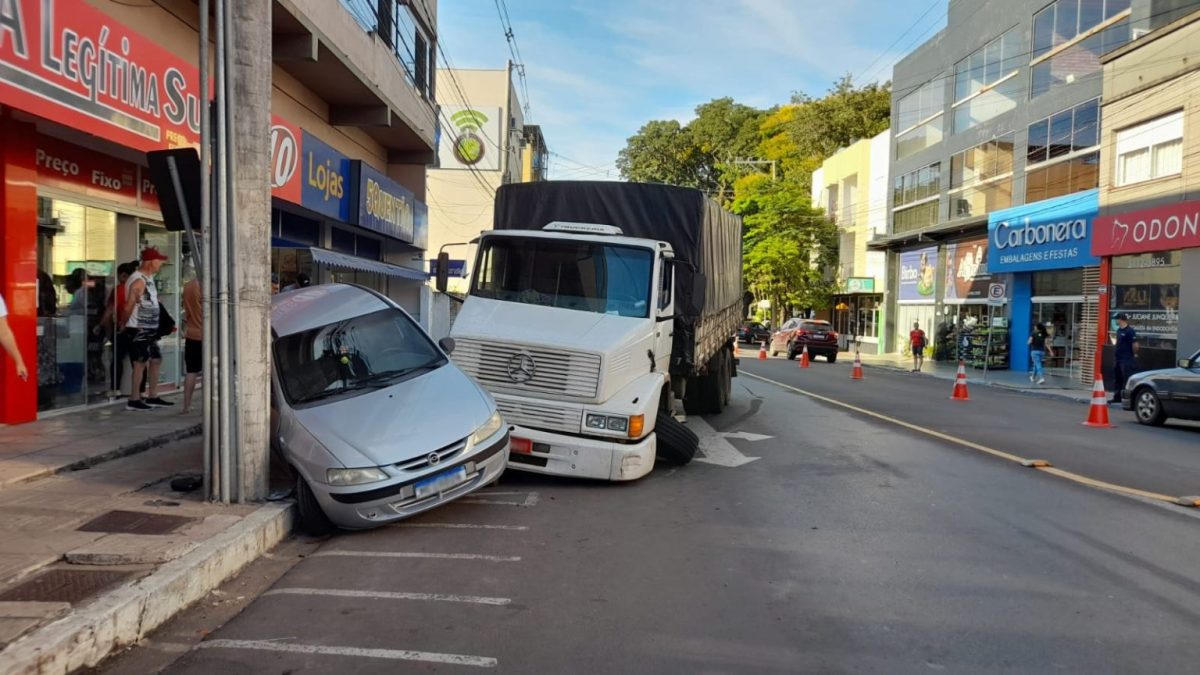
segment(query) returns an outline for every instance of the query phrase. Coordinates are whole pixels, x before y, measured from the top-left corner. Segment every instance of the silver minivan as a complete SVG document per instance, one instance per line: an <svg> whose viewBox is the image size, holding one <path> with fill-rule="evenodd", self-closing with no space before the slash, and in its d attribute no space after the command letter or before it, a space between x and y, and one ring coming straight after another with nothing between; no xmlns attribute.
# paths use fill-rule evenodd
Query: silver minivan
<svg viewBox="0 0 1200 675"><path fill-rule="evenodd" d="M446 338L439 346L397 303L372 290L348 284L326 284L274 295L271 314L273 363L271 428L273 446L296 474L296 492L302 527L316 535L334 528L365 529L405 518L465 495L500 478L509 453L509 432L491 397L447 358L454 342Z"/></svg>

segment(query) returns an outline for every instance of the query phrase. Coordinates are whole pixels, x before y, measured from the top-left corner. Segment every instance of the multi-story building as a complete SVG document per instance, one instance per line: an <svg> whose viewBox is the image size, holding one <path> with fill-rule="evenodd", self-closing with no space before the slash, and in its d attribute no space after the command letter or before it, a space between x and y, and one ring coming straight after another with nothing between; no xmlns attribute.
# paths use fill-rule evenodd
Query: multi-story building
<svg viewBox="0 0 1200 675"><path fill-rule="evenodd" d="M1093 238L1093 253L1102 256L1101 278L1111 301L1103 304L1099 325L1102 335L1116 325L1111 316L1126 312L1140 337L1139 368L1169 367L1200 349L1200 112L1200 73L1196 61L1200 39L1200 10L1157 29L1105 57L1101 135L1100 212Z"/></svg>
<svg viewBox="0 0 1200 675"><path fill-rule="evenodd" d="M453 293L465 293L475 246L468 244L483 231L492 229L494 193L501 184L544 180L548 153L540 127L525 124L524 113L512 80L512 63L503 69L445 69L439 72L440 136L436 166L428 170L430 272L434 269L437 254L444 245L450 255L449 290Z"/></svg>
<svg viewBox="0 0 1200 675"><path fill-rule="evenodd" d="M180 288L192 276L187 239L164 228L156 194L146 172L145 151L199 144L198 10L194 2L127 3L114 0L17 0L0 4L0 211L5 214L0 242L0 292L8 303L10 320L32 373L25 383L5 368L0 380L0 423L28 422L41 413L111 402L124 365L115 357L111 327L100 323L117 282L117 267L152 244L171 258L157 280L159 297L175 318L180 316ZM304 272L315 282L348 280L369 285L395 298L414 314L424 318L425 170L434 153L433 46L436 41L436 0L417 3L310 0L277 0L266 20L272 43L272 266L284 286ZM177 335L163 339L163 385L174 386L181 378L182 345Z"/></svg>
<svg viewBox="0 0 1200 675"><path fill-rule="evenodd" d="M936 358L966 358L975 366L1027 368L1027 338L1034 323L1046 323L1056 349L1049 371L1091 382L1099 307L1099 260L1091 255L1090 245L1100 182L1101 57L1197 3L1175 0L949 0L947 27L896 64L893 78L890 232L870 245L888 252L890 280L888 350L906 351L908 331L916 321L931 335ZM994 346L988 354L974 347L985 342Z"/></svg>
<svg viewBox="0 0 1200 675"><path fill-rule="evenodd" d="M886 278L886 256L882 251L868 250L867 243L877 236L887 233L887 210L889 157L891 146L890 130L869 139L862 139L839 151L825 161L812 175L812 202L837 224L839 234L839 259L836 278L838 292L833 297L832 320L837 331L848 339L859 338L863 351L879 354L882 347L882 326L885 319L883 302Z"/></svg>

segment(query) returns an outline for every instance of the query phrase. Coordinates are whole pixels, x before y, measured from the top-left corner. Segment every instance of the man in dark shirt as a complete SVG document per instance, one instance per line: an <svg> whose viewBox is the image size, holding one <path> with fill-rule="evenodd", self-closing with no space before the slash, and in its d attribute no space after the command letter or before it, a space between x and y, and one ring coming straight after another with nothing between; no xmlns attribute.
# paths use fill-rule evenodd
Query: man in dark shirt
<svg viewBox="0 0 1200 675"><path fill-rule="evenodd" d="M1125 313L1120 313L1115 316L1119 327L1115 334L1114 365L1114 371L1115 391L1110 403L1120 403L1122 399L1122 393L1129 377L1136 371L1136 358L1139 347L1136 330L1129 324L1128 317Z"/></svg>

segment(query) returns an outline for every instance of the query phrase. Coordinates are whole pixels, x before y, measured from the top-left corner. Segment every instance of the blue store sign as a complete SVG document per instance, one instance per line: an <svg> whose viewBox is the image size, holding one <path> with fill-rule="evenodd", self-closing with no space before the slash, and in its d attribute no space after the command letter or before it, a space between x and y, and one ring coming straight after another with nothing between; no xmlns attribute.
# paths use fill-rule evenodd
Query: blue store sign
<svg viewBox="0 0 1200 675"><path fill-rule="evenodd" d="M311 134L303 131L304 177L301 194L303 206L311 210L341 222L350 222L351 210L351 160Z"/></svg>
<svg viewBox="0 0 1200 675"><path fill-rule="evenodd" d="M354 161L358 195L356 225L407 243L414 243L418 203L413 193L370 166L360 161Z"/></svg>
<svg viewBox="0 0 1200 675"><path fill-rule="evenodd" d="M448 263L448 276L456 278L465 278L467 275L467 261L464 259L450 259ZM430 271L430 276L436 276L438 272L438 261L435 259L429 261Z"/></svg>
<svg viewBox="0 0 1200 675"><path fill-rule="evenodd" d="M1075 268L1100 264L1100 260L1090 254L1093 223L1099 212L1098 189L993 212L989 216L988 266L991 273L1006 273Z"/></svg>

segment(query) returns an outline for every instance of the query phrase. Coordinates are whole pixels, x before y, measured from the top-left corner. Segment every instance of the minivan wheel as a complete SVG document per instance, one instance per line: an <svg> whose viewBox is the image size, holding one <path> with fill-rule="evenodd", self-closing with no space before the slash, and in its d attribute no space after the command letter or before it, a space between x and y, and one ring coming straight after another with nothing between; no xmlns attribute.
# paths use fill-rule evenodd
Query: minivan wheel
<svg viewBox="0 0 1200 675"><path fill-rule="evenodd" d="M1166 417L1159 398L1153 390L1144 387L1134 392L1134 412L1139 423L1152 426L1161 426L1164 422Z"/></svg>
<svg viewBox="0 0 1200 675"><path fill-rule="evenodd" d="M790 361L795 359L797 355L797 352L795 348L794 344L789 344L787 351L787 359Z"/></svg>
<svg viewBox="0 0 1200 675"><path fill-rule="evenodd" d="M666 411L661 411L656 421L657 445L657 457L674 464L685 465L694 458L698 448L699 438L693 431L678 421Z"/></svg>
<svg viewBox="0 0 1200 675"><path fill-rule="evenodd" d="M305 532L312 536L324 536L332 533L335 528L324 512L308 484L302 476L297 471L297 480L296 495L298 506L300 525Z"/></svg>
<svg viewBox="0 0 1200 675"><path fill-rule="evenodd" d="M828 363L835 363L837 359L837 353L829 353L826 358Z"/></svg>

